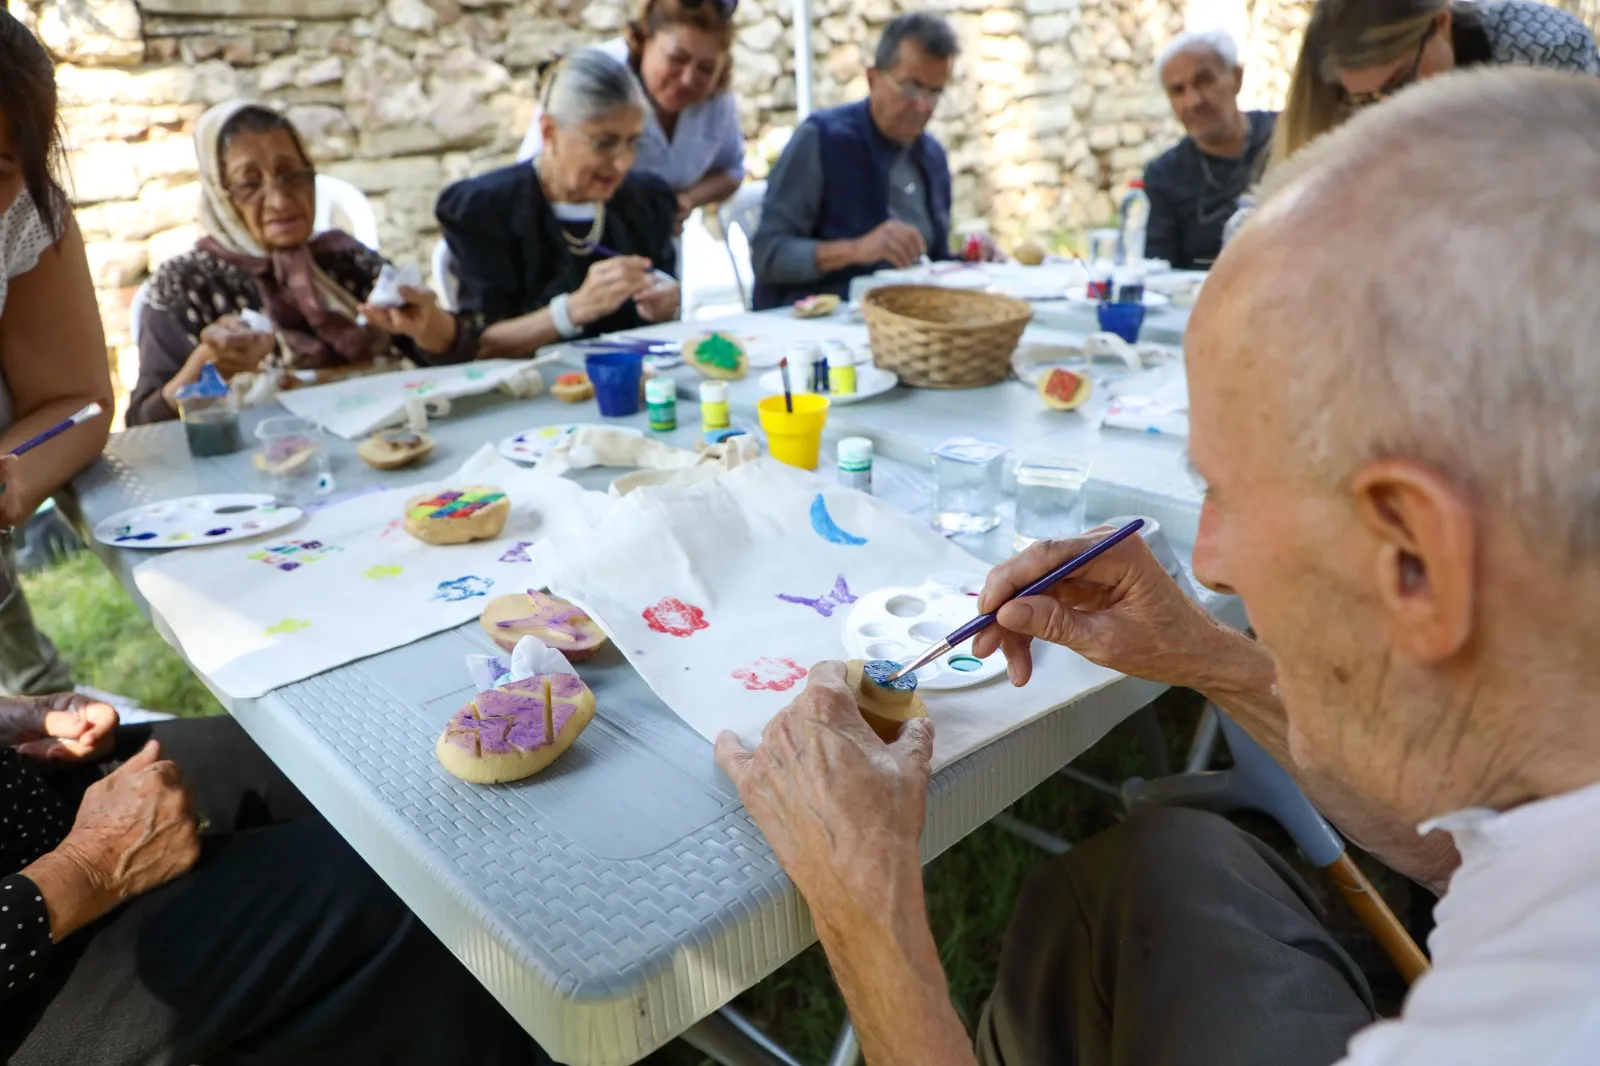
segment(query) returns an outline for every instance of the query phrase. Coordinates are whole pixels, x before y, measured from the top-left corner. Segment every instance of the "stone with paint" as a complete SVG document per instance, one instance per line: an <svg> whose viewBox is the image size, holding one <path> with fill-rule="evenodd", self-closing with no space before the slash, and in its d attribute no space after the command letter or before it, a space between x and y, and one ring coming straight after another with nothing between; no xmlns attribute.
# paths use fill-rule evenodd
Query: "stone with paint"
<svg viewBox="0 0 1600 1066"><path fill-rule="evenodd" d="M537 674L481 693L452 716L436 745L436 755L444 769L461 780L479 784L494 784L518 780L539 773L569 748L594 717L596 703L589 687L573 674Z"/></svg>
<svg viewBox="0 0 1600 1066"><path fill-rule="evenodd" d="M888 660L857 660L846 662L846 680L864 720L885 743L893 743L903 723L911 719L928 717L926 704L916 690L917 682L915 675L909 675L887 685L880 683L898 668L899 664Z"/></svg>
<svg viewBox="0 0 1600 1066"><path fill-rule="evenodd" d="M743 380L748 372L748 356L742 344L731 334L712 332L695 337L684 343L682 350L684 359L705 377L721 380Z"/></svg>
<svg viewBox="0 0 1600 1066"><path fill-rule="evenodd" d="M560 374L551 389L552 395L561 402L576 403L594 398L594 388L586 373L579 371Z"/></svg>
<svg viewBox="0 0 1600 1066"><path fill-rule="evenodd" d="M437 545L459 544L494 538L503 530L510 513L510 499L496 487L473 485L458 489L451 489L412 498L405 505L404 528L412 536L425 543Z"/></svg>
<svg viewBox="0 0 1600 1066"><path fill-rule="evenodd" d="M497 597L486 605L479 622L486 634L503 650L511 651L524 636L534 636L548 646L562 653L570 662L579 662L590 657L607 642L607 637L595 621L569 601L540 591L530 591Z"/></svg>
<svg viewBox="0 0 1600 1066"><path fill-rule="evenodd" d="M423 458L432 452L435 446L435 440L427 434L399 429L386 429L378 431L358 446L357 453L363 460L376 469L387 470L398 469Z"/></svg>

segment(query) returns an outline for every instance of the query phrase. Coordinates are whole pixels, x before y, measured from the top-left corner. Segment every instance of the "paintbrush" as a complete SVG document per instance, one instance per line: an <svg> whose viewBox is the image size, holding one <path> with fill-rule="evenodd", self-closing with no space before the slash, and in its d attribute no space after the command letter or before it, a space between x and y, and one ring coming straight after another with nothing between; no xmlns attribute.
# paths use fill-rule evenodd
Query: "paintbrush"
<svg viewBox="0 0 1600 1066"><path fill-rule="evenodd" d="M1143 527L1143 518L1133 520L1084 552L1056 568L1010 597L1006 602L1043 593ZM906 665L898 668L881 683L886 685L933 662L976 635L995 622L999 607L994 611L980 615L952 632L942 641L930 647Z"/></svg>
<svg viewBox="0 0 1600 1066"><path fill-rule="evenodd" d="M65 420L45 430L21 444L10 452L10 456L20 456L73 427L97 416L104 410L98 402L92 402Z"/></svg>
<svg viewBox="0 0 1600 1066"><path fill-rule="evenodd" d="M785 404L787 413L793 413L792 396L787 355L780 359L779 367L783 388Z"/></svg>
<svg viewBox="0 0 1600 1066"><path fill-rule="evenodd" d="M624 254L618 252L596 242L583 242L583 247L597 258L617 258ZM651 275L656 278L658 282L669 283L674 285L678 284L677 279L665 272L652 267L650 271Z"/></svg>

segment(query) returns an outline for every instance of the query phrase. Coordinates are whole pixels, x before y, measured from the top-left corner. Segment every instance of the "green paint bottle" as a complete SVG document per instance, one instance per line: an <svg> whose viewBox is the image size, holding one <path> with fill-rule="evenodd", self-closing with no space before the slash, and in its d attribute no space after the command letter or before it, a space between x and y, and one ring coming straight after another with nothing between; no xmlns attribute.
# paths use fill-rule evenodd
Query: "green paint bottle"
<svg viewBox="0 0 1600 1066"><path fill-rule="evenodd" d="M647 380L645 385L646 401L649 424L651 431L664 432L676 430L676 395L675 384L671 379L663 377L654 377Z"/></svg>

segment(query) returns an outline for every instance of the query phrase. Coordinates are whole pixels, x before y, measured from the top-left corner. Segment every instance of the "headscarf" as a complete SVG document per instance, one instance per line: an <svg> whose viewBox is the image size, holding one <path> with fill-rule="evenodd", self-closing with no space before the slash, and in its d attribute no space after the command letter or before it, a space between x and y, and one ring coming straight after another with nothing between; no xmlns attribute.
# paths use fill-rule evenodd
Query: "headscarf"
<svg viewBox="0 0 1600 1066"><path fill-rule="evenodd" d="M265 250L252 235L226 191L221 154L221 134L231 119L248 108L278 113L268 105L248 100L215 105L203 114L194 131L202 192L201 225L205 235L198 246L254 277L265 308L299 367L316 368L370 361L382 340L354 321L359 313L359 303L319 267L315 256L355 250L361 245L346 234L335 232L317 235L300 248ZM292 125L285 125L309 167L311 160Z"/></svg>

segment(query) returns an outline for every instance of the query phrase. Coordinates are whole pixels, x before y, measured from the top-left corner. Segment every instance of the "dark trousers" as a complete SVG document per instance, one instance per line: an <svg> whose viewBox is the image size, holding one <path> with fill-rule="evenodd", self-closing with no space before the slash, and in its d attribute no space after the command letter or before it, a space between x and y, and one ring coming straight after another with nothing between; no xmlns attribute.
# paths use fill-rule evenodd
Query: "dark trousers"
<svg viewBox="0 0 1600 1066"><path fill-rule="evenodd" d="M1361 972L1323 927L1317 902L1278 854L1219 815L1176 808L1148 811L1053 860L1026 884L1006 936L996 989L980 1020L976 1040L980 1063L992 1066L1327 1066L1339 1060L1355 1032L1375 1019L1372 997Z"/></svg>
<svg viewBox="0 0 1600 1066"><path fill-rule="evenodd" d="M0 1028L0 1046L12 1064L215 1066L414 1064L418 1066L542 1064L551 1062L498 1004L311 807L230 718L170 722L119 731L118 757L126 757L152 733L190 781L209 825L200 863L186 875L127 904L58 945L46 979L27 998L9 1003ZM82 790L84 775L67 775L55 786Z"/></svg>

